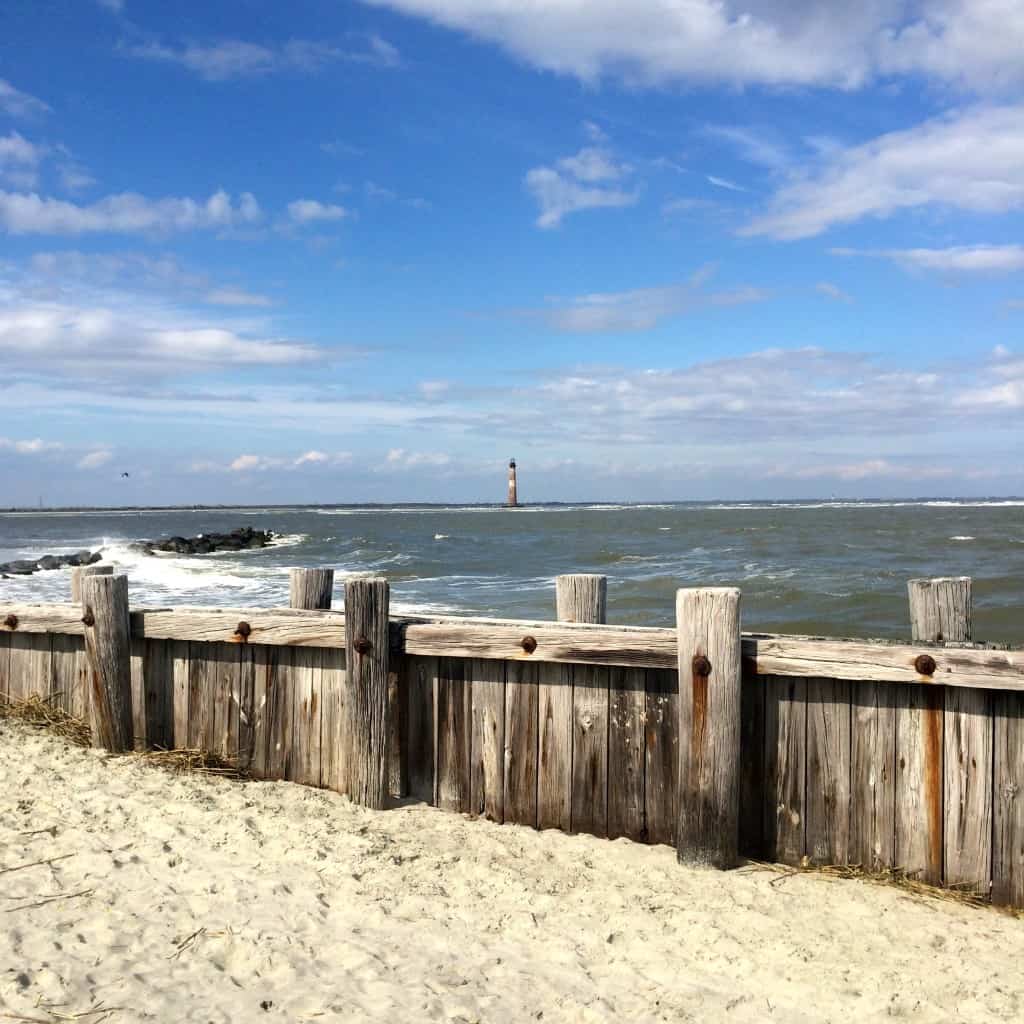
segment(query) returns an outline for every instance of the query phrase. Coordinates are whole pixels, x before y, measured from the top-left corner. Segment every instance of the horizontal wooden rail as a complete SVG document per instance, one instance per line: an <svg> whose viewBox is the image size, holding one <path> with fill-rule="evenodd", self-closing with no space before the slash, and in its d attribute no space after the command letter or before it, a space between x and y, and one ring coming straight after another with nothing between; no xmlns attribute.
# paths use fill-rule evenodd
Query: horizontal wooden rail
<svg viewBox="0 0 1024 1024"><path fill-rule="evenodd" d="M1024 649L1003 649L988 645L842 639L744 633L741 650L746 674L828 678L878 682L944 684L972 688L1024 691ZM672 669L677 667L676 629L474 618L391 617L391 648L397 653L442 657ZM131 612L132 637L283 646L341 648L345 647L345 618L342 612L252 608L234 609L187 607L174 609L137 609ZM0 632L46 633L84 635L80 607L62 604L0 605Z"/></svg>

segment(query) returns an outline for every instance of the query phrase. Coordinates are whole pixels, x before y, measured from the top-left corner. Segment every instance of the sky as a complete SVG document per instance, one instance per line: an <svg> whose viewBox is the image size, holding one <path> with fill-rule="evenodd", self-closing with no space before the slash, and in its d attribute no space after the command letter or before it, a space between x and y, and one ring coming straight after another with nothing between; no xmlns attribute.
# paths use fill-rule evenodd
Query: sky
<svg viewBox="0 0 1024 1024"><path fill-rule="evenodd" d="M521 501L587 501L1018 495L1024 493L1024 5L1018 0L630 0L233 0L6 0L0 11L0 505L503 501L507 460L517 458Z"/></svg>

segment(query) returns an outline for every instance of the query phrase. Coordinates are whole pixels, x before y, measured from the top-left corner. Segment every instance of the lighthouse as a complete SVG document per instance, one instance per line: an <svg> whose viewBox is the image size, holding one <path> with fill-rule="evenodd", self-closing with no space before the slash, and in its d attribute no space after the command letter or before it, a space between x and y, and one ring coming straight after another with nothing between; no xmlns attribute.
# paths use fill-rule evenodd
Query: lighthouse
<svg viewBox="0 0 1024 1024"><path fill-rule="evenodd" d="M516 463L513 457L509 463L508 486L508 499L507 503L509 507L514 507L518 506L517 493Z"/></svg>

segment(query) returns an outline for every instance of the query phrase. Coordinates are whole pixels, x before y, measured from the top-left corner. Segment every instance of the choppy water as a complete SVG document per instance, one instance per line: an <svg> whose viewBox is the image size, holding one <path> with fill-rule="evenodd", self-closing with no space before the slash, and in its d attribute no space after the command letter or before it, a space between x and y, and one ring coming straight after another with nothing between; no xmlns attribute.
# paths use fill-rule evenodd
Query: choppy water
<svg viewBox="0 0 1024 1024"><path fill-rule="evenodd" d="M690 585L737 585L742 588L744 629L887 637L907 636L906 580L914 576L969 575L975 579L975 637L1024 644L1024 500L950 501L905 502L536 506L510 510L499 507L345 507L214 510L0 514L0 561L92 547L129 574L133 604L286 605L289 566L331 566L336 569L337 607L346 575L369 573L390 578L394 610L553 618L553 576L566 572L600 572L609 576L609 622L655 625L672 624L675 588ZM271 529L282 537L276 546L263 550L190 557L148 557L127 549L132 540L229 530L243 523ZM70 569L0 582L0 600L67 600Z"/></svg>

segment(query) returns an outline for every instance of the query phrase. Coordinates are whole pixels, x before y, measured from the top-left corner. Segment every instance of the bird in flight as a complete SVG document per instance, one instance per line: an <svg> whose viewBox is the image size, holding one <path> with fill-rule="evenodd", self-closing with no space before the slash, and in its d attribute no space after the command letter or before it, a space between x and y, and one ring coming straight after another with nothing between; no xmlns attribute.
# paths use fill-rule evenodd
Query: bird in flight
<svg viewBox="0 0 1024 1024"><path fill-rule="evenodd" d="M121 478L129 478L130 474L127 472L122 472L121 474Z"/></svg>

